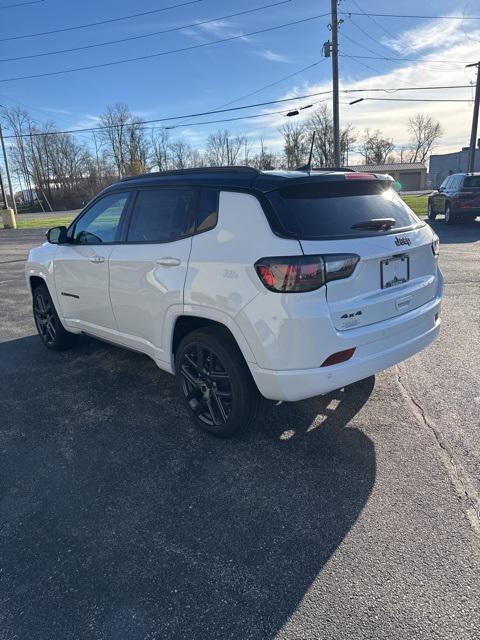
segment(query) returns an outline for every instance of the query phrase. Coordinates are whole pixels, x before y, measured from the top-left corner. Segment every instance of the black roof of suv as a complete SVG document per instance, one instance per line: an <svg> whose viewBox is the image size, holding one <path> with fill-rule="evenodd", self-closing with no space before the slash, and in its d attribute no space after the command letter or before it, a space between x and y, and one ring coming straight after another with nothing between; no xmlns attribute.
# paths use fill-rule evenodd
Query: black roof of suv
<svg viewBox="0 0 480 640"><path fill-rule="evenodd" d="M286 184L309 182L313 180L337 181L352 173L352 169L321 169L284 171L280 170L270 171L261 171L251 167L235 166L233 167L219 167L197 168L159 172L127 177L113 184L104 191L108 192L128 182L128 186L175 185L249 189L266 193ZM393 180L388 175L374 174L378 180Z"/></svg>

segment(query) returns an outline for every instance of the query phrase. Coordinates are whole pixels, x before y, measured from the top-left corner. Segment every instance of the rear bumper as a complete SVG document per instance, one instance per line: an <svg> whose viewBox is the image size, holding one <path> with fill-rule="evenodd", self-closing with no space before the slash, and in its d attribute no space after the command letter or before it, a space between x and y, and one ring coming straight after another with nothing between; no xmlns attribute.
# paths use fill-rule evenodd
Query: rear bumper
<svg viewBox="0 0 480 640"><path fill-rule="evenodd" d="M437 337L440 327L439 315L443 290L443 278L439 271L439 284L436 297L423 306L396 318L346 332L337 332L338 341L335 351L356 347L356 352L350 360L344 363L323 368L292 370L271 370L262 368L254 364L249 364L251 372L261 394L270 400L295 401L324 394L365 378L405 360L426 347Z"/></svg>

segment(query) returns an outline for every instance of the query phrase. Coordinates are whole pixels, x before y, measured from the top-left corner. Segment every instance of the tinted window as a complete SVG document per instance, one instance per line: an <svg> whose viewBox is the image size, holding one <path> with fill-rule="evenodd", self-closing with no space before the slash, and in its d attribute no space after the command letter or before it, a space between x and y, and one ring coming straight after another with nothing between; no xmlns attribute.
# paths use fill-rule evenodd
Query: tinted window
<svg viewBox="0 0 480 640"><path fill-rule="evenodd" d="M450 188L454 190L461 188L462 178L461 176L454 176L451 183Z"/></svg>
<svg viewBox="0 0 480 640"><path fill-rule="evenodd" d="M73 239L77 242L83 244L96 244L108 242L114 242L119 222L129 196L129 192L124 192L106 195L93 204L75 225Z"/></svg>
<svg viewBox="0 0 480 640"><path fill-rule="evenodd" d="M442 183L440 188L447 189L451 183L452 178L450 176L446 178L443 183Z"/></svg>
<svg viewBox="0 0 480 640"><path fill-rule="evenodd" d="M464 188L480 188L480 175L476 175L478 176L466 176L464 179L464 185L463 183Z"/></svg>
<svg viewBox="0 0 480 640"><path fill-rule="evenodd" d="M199 232L208 230L213 228L217 225L219 193L216 189L202 189L201 191L197 221L197 231Z"/></svg>
<svg viewBox="0 0 480 640"><path fill-rule="evenodd" d="M169 242L177 240L193 231L193 224L195 209L196 191L187 189L171 189L166 188L140 191L137 196L134 206L127 236L127 240L131 242Z"/></svg>
<svg viewBox="0 0 480 640"><path fill-rule="evenodd" d="M270 199L284 228L288 233L304 239L349 236L359 236L372 235L385 232L368 229L357 229L351 228L356 224L379 218L392 218L396 221L391 229L396 230L418 224L421 222L392 188L390 182L380 181L368 181L346 182L324 182L287 186L269 194Z"/></svg>

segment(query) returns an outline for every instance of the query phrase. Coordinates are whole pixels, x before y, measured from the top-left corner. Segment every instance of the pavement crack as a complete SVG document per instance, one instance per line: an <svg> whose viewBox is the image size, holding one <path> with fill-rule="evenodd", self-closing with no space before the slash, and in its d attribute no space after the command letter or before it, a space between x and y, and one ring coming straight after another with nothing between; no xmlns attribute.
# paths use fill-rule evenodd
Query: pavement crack
<svg viewBox="0 0 480 640"><path fill-rule="evenodd" d="M397 381L403 396L404 396L418 422L427 429L432 434L442 461L445 467L450 480L463 503L466 515L475 533L480 537L480 495L470 477L468 473L457 460L452 449L445 440L443 436L429 417L425 410L402 379L401 374L397 366L396 376Z"/></svg>

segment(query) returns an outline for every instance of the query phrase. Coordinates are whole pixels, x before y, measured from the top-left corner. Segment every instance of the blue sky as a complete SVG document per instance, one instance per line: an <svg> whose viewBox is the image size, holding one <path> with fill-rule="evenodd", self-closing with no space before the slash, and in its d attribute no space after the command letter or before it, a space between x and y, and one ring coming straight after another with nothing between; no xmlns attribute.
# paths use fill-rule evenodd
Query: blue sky
<svg viewBox="0 0 480 640"><path fill-rule="evenodd" d="M322 43L329 38L328 16L286 28L177 54L105 68L34 79L0 82L0 104L27 107L38 120L52 119L60 128L94 125L107 104L126 102L134 112L147 119L215 108L322 59ZM147 34L200 21L216 19L208 24L127 42L79 51L0 63L0 80L141 56L250 32L328 12L330 0L292 0L268 9L235 18L221 18L229 14L270 4L276 0L199 0L191 4L159 13L88 28L0 43L0 59L13 58ZM342 57L340 63L343 88L392 87L410 85L467 84L475 75L452 60L478 60L480 56L480 21L469 21L375 18L377 24L365 16L342 16L344 22L340 33L341 52L349 56L385 56L418 58L424 62L415 63ZM0 0L1 38L6 38L93 22L174 5L186 0L139 0L135 5L125 0L84 1L80 3L52 0L6 9L1 8L15 0ZM407 142L406 119L415 111L429 112L440 120L445 130L441 148L456 148L468 142L468 120L472 105L371 102L352 107L342 104L342 120L353 124L359 130L380 127L400 145ZM406 14L480 15L480 7L473 1L459 3L400 0L394 3L374 0L342 0L338 11L392 12ZM330 61L323 61L312 69L237 103L244 104L329 89ZM278 128L286 119L284 114L227 125L233 132L246 132L253 137L264 134L274 147L278 144ZM200 147L209 131L222 125L179 128L176 132ZM472 96L470 88L448 92L448 97L463 98ZM446 60L447 64L434 63L430 60Z"/></svg>

